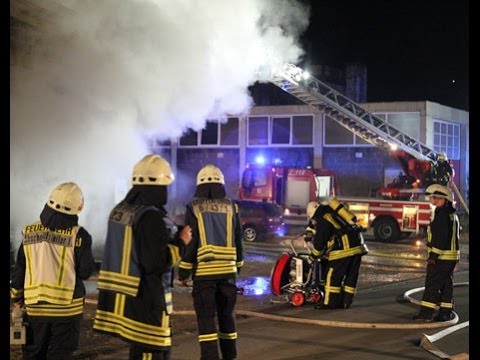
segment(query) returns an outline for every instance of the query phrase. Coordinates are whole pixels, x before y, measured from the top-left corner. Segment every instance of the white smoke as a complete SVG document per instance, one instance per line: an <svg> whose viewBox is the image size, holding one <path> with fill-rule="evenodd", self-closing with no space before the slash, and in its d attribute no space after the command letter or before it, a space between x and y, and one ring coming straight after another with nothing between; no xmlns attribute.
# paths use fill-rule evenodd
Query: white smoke
<svg viewBox="0 0 480 360"><path fill-rule="evenodd" d="M308 26L308 7L292 0L207 0L73 0L58 2L54 0L31 1L48 10L48 26L28 40L24 32L13 32L15 44L33 44L29 49L16 49L16 62L11 68L11 238L18 247L21 226L37 219L51 190L60 182L73 181L79 184L85 194L85 209L80 215L80 222L92 235L97 246L103 242L108 214L115 201L115 182L129 177L133 164L150 151L144 138L153 134L162 139L179 137L188 127L198 130L203 128L207 118L246 114L253 104L247 88L255 82L258 69L289 62L297 63L303 54L297 38Z"/></svg>

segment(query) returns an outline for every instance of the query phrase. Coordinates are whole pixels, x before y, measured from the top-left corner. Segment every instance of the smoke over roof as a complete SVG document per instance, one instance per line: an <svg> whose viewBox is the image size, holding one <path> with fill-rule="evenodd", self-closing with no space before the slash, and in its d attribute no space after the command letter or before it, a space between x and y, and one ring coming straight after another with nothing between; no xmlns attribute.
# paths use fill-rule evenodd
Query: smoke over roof
<svg viewBox="0 0 480 360"><path fill-rule="evenodd" d="M308 25L309 9L297 1L246 0L242 1L224 0L195 1L191 0L88 0L72 1L29 1L45 8L64 10L48 12L48 23L54 26L29 32L12 32L16 58L11 67L11 237L18 246L21 226L36 220L51 190L60 182L75 181L85 194L85 209L80 215L80 222L94 236L94 242L104 242L107 215L114 203L114 186L118 178L129 178L133 164L149 151L146 138L153 135L159 138L179 137L188 128L202 130L207 118L246 114L253 104L247 88L255 82L257 69L287 62L298 63L303 53L297 39ZM26 2L16 0L17 5Z"/></svg>

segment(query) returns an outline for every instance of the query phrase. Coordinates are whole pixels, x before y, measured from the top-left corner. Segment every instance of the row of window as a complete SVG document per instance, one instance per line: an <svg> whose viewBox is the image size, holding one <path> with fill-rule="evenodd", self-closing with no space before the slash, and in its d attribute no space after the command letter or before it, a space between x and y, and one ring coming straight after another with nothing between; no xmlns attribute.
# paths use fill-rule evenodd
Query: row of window
<svg viewBox="0 0 480 360"><path fill-rule="evenodd" d="M313 115L295 115L293 116L249 116L247 123L247 147L261 146L314 146L314 126ZM239 117L230 117L225 121L211 120L207 121L206 127L200 131L188 130L179 140L179 147L212 146L226 146L239 147ZM450 159L460 159L460 125L439 120L434 120L434 150L445 152ZM336 121L325 115L323 146L374 146L355 135ZM375 115L406 134L414 138L419 138L420 112L403 112L401 113L375 113ZM164 146L170 146L169 140L156 144Z"/></svg>
<svg viewBox="0 0 480 360"><path fill-rule="evenodd" d="M434 130L433 134L434 138L434 150L438 152L443 151L447 156L447 158L454 160L460 160L460 124L454 124L440 120L433 119Z"/></svg>

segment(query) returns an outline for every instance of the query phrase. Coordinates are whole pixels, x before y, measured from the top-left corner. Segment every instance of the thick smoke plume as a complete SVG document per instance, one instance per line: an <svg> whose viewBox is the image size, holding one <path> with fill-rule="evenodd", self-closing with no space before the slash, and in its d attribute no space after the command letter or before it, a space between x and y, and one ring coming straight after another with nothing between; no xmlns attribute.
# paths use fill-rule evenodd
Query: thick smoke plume
<svg viewBox="0 0 480 360"><path fill-rule="evenodd" d="M202 129L207 118L246 114L253 104L247 88L256 81L257 70L288 62L297 63L304 54L297 40L308 24L308 7L294 1L228 0L87 0L71 1L29 1L47 9L49 23L30 32L12 32L12 40L18 45L11 69L11 239L15 248L19 246L21 226L36 220L52 188L63 181L78 182L85 195L85 209L80 215L80 222L94 237L94 249L102 245L105 235L107 215L115 201L115 186L119 179L128 179L134 163L150 151L147 139L153 135L161 139L180 137L187 128Z"/></svg>

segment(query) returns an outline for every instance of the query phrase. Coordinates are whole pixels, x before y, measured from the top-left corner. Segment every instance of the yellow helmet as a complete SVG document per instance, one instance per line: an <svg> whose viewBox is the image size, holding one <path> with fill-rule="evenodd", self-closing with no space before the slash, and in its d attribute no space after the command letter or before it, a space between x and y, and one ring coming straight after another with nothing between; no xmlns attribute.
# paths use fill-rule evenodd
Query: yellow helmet
<svg viewBox="0 0 480 360"><path fill-rule="evenodd" d="M132 177L132 185L170 185L174 180L174 175L168 162L160 156L155 154L145 155L139 162L137 162L134 167Z"/></svg>
<svg viewBox="0 0 480 360"><path fill-rule="evenodd" d="M54 188L51 193L47 202L47 205L51 208L57 211L65 214L74 215L80 213L83 208L84 204L84 199L83 194L81 190L78 185L72 182L67 182L59 185Z"/></svg>
<svg viewBox="0 0 480 360"><path fill-rule="evenodd" d="M446 186L438 184L433 184L429 186L428 186L425 191L425 195L430 196L443 198L451 202L453 202L453 195L451 191Z"/></svg>
<svg viewBox="0 0 480 360"><path fill-rule="evenodd" d="M200 170L197 175L197 186L203 184L210 183L214 183L225 184L224 177L224 176L221 170L217 167L212 164L208 164L201 169Z"/></svg>

